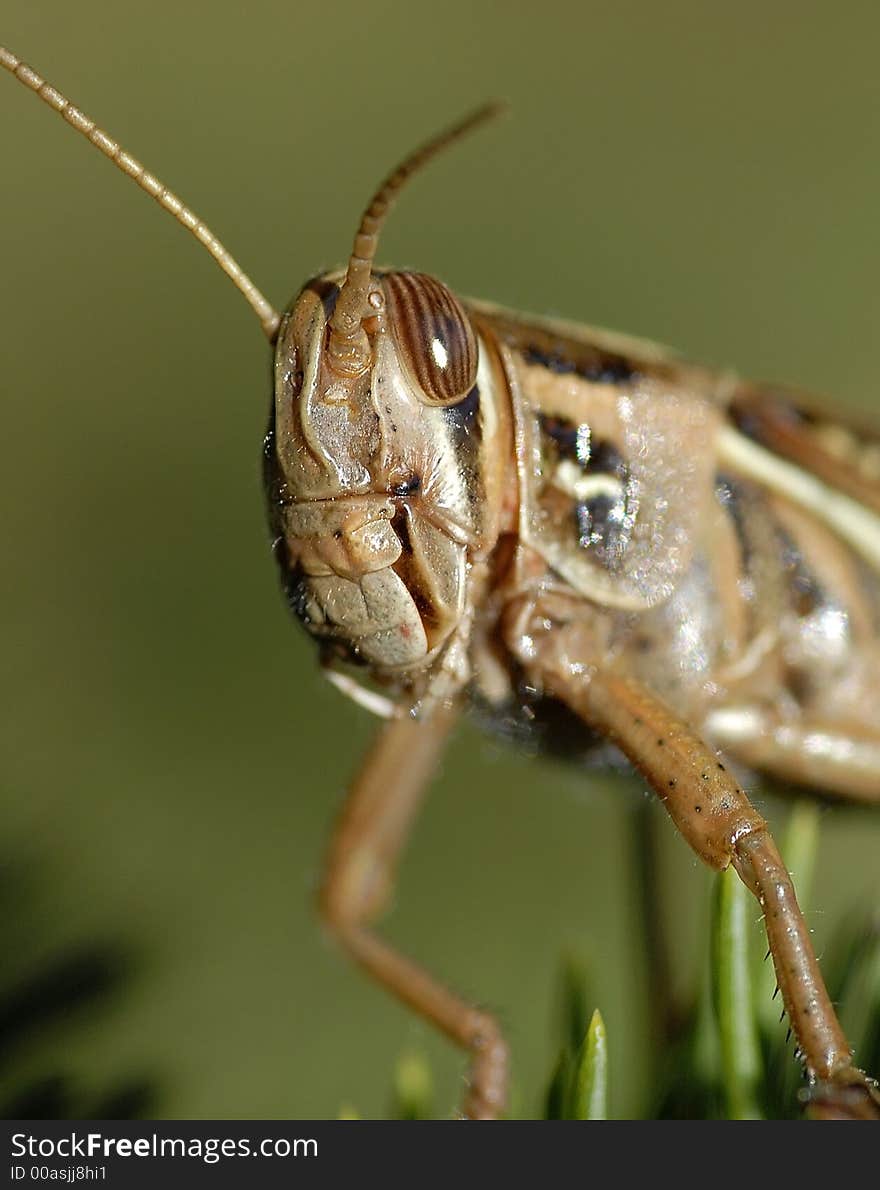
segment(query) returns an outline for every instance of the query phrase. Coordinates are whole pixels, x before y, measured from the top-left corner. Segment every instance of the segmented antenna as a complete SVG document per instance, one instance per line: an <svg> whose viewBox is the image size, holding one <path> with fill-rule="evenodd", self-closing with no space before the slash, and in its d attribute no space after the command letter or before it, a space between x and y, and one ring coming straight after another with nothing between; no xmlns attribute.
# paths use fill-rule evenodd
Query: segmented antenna
<svg viewBox="0 0 880 1190"><path fill-rule="evenodd" d="M358 371L364 366L367 347L362 326L373 263L377 250L379 233L399 193L410 177L439 153L503 110L504 105L496 101L482 106L414 151L388 176L376 192L363 215L355 240L346 275L331 321L330 353L343 370Z"/></svg>
<svg viewBox="0 0 880 1190"><path fill-rule="evenodd" d="M89 118L31 68L8 50L0 45L0 63L21 83L32 90L75 129L81 133L123 172L130 177L194 236L209 253L243 295L259 318L262 327L269 340L274 343L281 317L208 227L171 191L166 187L139 162L126 152Z"/></svg>

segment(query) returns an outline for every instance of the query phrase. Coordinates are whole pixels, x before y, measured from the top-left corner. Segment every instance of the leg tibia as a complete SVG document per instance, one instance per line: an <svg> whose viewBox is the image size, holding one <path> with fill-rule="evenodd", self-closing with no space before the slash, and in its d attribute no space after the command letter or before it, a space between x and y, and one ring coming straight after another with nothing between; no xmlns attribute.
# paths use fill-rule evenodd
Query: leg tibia
<svg viewBox="0 0 880 1190"><path fill-rule="evenodd" d="M469 1086L460 1112L469 1119L496 1118L505 1108L507 1077L507 1048L493 1018L459 997L423 969L395 949L367 926L383 908L393 885L396 863L418 804L432 774L453 719L447 713L439 712L424 724L408 719L393 720L381 730L352 786L331 840L319 897L319 909L323 920L357 964L393 994L471 1055Z"/></svg>

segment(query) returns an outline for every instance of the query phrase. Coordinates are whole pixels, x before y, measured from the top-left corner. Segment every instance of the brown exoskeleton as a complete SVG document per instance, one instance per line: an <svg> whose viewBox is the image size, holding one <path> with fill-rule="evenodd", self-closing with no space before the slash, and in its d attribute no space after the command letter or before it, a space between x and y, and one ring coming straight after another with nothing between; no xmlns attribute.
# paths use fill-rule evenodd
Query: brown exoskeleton
<svg viewBox="0 0 880 1190"><path fill-rule="evenodd" d="M761 904L778 983L806 1068L811 1112L819 1116L880 1117L876 1085L857 1068L825 988L787 872L764 821L751 805L736 774L751 768L846 798L880 801L880 712L872 696L880 683L880 438L831 423L802 399L684 363L653 345L585 327L511 314L486 303L460 300L435 278L374 267L378 233L400 186L425 161L492 113L485 108L413 154L381 187L363 218L347 270L313 279L280 317L207 228L167 189L14 55L0 48L0 61L190 229L247 297L275 351L275 402L265 446L265 470L275 552L291 607L318 641L328 675L344 691L387 719L355 782L331 843L320 898L321 916L362 968L471 1054L464 1116L486 1119L504 1113L508 1051L494 1018L464 1001L382 939L371 923L384 904L409 824L459 709L471 703L488 719L552 747L578 729L585 749L610 740L643 775L693 849L716 870L732 864Z"/></svg>

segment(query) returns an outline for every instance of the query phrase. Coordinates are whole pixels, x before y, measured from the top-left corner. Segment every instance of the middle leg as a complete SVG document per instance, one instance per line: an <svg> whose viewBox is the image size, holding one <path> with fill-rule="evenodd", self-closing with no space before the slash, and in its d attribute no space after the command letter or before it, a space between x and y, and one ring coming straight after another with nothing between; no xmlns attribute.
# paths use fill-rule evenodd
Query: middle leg
<svg viewBox="0 0 880 1190"><path fill-rule="evenodd" d="M419 965L398 951L371 927L384 908L393 885L395 866L422 794L430 779L454 718L451 712L438 708L425 722L405 716L389 721L379 733L348 794L330 842L319 899L320 915L345 950L369 975L471 1055L468 1089L460 1113L468 1119L492 1119L503 1113L506 1104L508 1049L494 1017L454 993Z"/></svg>

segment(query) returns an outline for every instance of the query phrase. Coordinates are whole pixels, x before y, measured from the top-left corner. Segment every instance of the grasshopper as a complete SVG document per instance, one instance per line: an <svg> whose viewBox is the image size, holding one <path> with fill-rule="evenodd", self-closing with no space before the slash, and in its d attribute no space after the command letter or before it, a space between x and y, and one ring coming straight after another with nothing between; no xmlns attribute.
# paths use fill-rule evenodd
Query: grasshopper
<svg viewBox="0 0 880 1190"><path fill-rule="evenodd" d="M816 1117L880 1118L878 1086L857 1067L825 987L791 881L768 828L743 789L744 773L759 772L849 800L880 801L880 718L873 695L880 683L880 435L826 418L819 404L782 389L756 385L685 362L657 345L581 325L516 314L486 302L460 299L435 277L376 267L379 233L403 185L431 158L496 113L483 107L409 156L382 184L363 214L347 267L309 280L286 311L278 313L208 228L172 192L16 56L0 47L0 62L190 230L248 301L275 353L274 401L263 457L273 549L289 607L316 641L324 671L337 688L386 720L352 785L329 846L318 901L323 920L356 964L470 1055L462 1117L491 1119L505 1112L509 1051L495 1018L462 998L384 940L373 926L388 898L408 828L458 714L470 707L491 727L555 751L617 749L644 778L696 854L718 871L732 865L761 905L777 981L804 1066L809 1111Z"/></svg>

